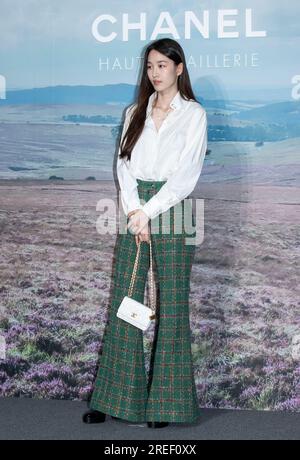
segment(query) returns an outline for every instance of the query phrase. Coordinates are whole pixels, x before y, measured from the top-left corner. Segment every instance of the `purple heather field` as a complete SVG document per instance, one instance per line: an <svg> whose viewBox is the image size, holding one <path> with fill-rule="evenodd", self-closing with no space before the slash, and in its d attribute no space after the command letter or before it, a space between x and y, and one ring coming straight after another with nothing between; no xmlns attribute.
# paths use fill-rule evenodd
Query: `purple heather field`
<svg viewBox="0 0 300 460"><path fill-rule="evenodd" d="M192 350L199 403L201 407L300 411L299 252L299 188L296 184L296 173L299 168L299 138L267 143L259 151L237 152L246 146L236 143L230 156L231 143L211 143L212 152L207 159L193 196L204 199L204 241L197 246L191 278L190 315ZM91 394L108 310L112 283L111 274L116 235L104 235L97 232L96 223L100 213L95 207L100 198L113 198L117 205L117 188L114 180L35 180L14 178L0 181L0 229L1 233L0 322L1 349L0 370L0 396L87 400ZM146 365L148 369L154 330L152 326L144 335Z"/></svg>

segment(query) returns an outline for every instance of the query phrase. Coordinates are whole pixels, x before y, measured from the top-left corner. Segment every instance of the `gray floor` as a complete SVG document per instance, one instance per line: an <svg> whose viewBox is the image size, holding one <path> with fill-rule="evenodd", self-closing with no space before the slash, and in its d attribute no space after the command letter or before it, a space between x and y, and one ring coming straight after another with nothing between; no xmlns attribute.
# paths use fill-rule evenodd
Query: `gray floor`
<svg viewBox="0 0 300 460"><path fill-rule="evenodd" d="M15 440L19 439L42 440L77 440L81 439L94 440L208 440L256 440L277 440L281 439L292 440L300 440L300 414L284 412L250 411L227 410L221 409L202 409L202 416L196 425L172 423L166 427L158 429L148 428L147 423L137 424L125 421L116 421L107 415L104 423L88 425L82 422L82 414L88 409L87 402L52 400L42 400L27 398L0 398L0 440Z"/></svg>

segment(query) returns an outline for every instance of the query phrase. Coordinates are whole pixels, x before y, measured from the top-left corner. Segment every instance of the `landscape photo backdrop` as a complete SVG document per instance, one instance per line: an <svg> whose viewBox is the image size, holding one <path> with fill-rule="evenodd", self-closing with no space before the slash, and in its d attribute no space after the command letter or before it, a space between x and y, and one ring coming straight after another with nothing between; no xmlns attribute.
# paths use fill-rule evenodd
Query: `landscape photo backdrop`
<svg viewBox="0 0 300 460"><path fill-rule="evenodd" d="M300 307L299 270L300 74L298 52L300 43L299 2L292 0L287 6L278 1L234 1L154 1L150 5L112 0L108 7L96 0L63 0L2 0L0 23L0 224L1 243L0 264L0 396L88 400L91 394L102 347L102 338L109 312L116 235L97 233L98 200L113 198L118 207L118 185L115 168L117 149L125 111L137 96L141 55L147 43L164 36L176 39L184 49L194 93L208 114L208 148L202 172L192 196L204 201L204 241L197 246L191 278L190 303L191 339L198 398L201 407L287 411L300 411ZM145 358L148 372L154 327L144 333ZM141 23L141 28L126 28L126 22ZM191 22L191 34L186 26L191 14L199 20ZM109 15L117 21L100 21L101 15Z"/></svg>

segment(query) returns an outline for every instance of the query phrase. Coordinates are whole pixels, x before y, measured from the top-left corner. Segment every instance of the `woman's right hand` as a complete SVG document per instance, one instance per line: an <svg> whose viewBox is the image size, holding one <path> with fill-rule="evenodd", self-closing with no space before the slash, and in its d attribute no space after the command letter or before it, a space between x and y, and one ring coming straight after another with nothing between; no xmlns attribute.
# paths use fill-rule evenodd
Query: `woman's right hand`
<svg viewBox="0 0 300 460"><path fill-rule="evenodd" d="M133 236L135 236L136 245L138 246L139 242L145 241L149 243L150 243L150 231L151 233L149 222L142 230L139 234ZM127 216L129 218L139 210L140 209L136 209L134 210L129 212Z"/></svg>
<svg viewBox="0 0 300 460"><path fill-rule="evenodd" d="M137 209L134 210L129 212L127 216L128 219L139 210ZM135 236L135 240L137 247L140 240L139 235L134 235Z"/></svg>

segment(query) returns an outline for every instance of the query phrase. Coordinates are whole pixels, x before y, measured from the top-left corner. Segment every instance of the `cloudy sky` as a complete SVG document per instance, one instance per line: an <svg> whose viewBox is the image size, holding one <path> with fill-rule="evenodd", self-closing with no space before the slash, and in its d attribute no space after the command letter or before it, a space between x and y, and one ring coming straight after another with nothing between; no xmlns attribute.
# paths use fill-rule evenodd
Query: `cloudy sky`
<svg viewBox="0 0 300 460"><path fill-rule="evenodd" d="M139 58L147 44L157 38L168 36L179 41L185 52L186 59L195 62L195 66L188 65L192 83L202 78L211 79L222 83L229 92L232 87L290 87L292 77L300 73L299 62L300 36L300 0L291 0L284 2L277 0L216 0L202 1L155 0L142 4L138 1L112 0L106 2L101 0L0 0L0 74L6 78L8 89L30 88L66 84L102 85L108 83L136 83L139 72ZM194 29L190 40L185 38L184 17L185 11L191 11L202 21L204 10L208 10L210 23L208 40L204 38ZM237 9L238 14L226 18L236 21L236 25L225 29L228 31L238 31L239 38L218 38L218 11L222 9ZM92 24L96 17L103 14L112 15L116 20L115 24L104 23L101 30L105 36L113 31L117 33L115 40L105 43L99 43L92 34ZM129 31L129 41L122 41L122 17L123 13L128 13L130 22L139 22L141 13L146 13L146 39L141 41L139 30ZM152 33L161 12L168 12L172 18L179 36L175 37L170 33L162 34L152 37ZM252 29L266 32L266 37L245 38L245 8L252 8ZM251 54L256 55L256 66L248 66L243 63L238 67L232 65L234 53L250 60ZM224 53L228 56L228 67L223 67L222 60ZM99 59L108 65L99 70ZM199 61L202 57L202 68Z"/></svg>

